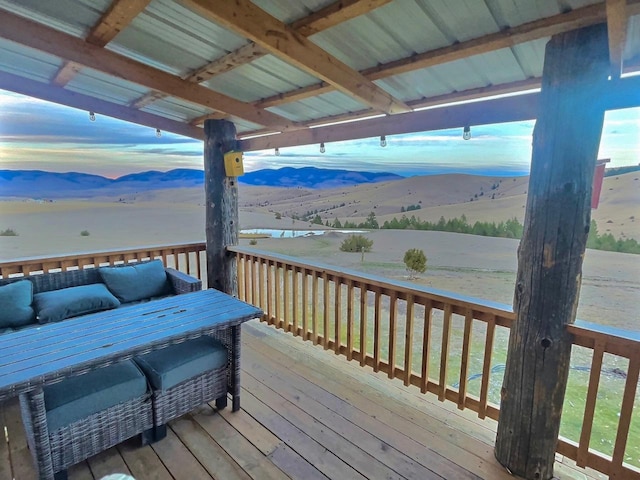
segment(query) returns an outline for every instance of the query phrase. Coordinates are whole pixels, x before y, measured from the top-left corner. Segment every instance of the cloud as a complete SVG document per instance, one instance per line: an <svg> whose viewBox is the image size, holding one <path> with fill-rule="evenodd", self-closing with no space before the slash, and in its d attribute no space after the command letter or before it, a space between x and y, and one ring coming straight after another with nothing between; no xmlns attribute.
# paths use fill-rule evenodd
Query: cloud
<svg viewBox="0 0 640 480"><path fill-rule="evenodd" d="M0 168L64 171L78 171L114 177L146 170L169 170L175 168L203 168L203 142L164 131L159 139L153 129L98 115L95 122L90 122L87 112L15 94L0 91ZM275 156L274 150L245 153L245 170L250 171L262 168L298 167L309 166L398 173L404 175L453 172L515 175L528 173L531 161L533 121L493 125L471 126L471 140L464 142L460 128L429 132L387 136L387 148L380 147L380 137L327 143L325 154L319 153L319 145L280 148L280 156ZM607 112L599 157L612 159L609 167L636 164L640 161L640 108Z"/></svg>

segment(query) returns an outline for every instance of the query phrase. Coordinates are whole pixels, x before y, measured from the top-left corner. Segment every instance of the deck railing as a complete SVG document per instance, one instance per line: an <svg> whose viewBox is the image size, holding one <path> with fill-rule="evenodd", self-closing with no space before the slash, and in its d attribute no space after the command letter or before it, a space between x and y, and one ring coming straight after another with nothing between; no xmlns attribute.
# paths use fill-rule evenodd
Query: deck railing
<svg viewBox="0 0 640 480"><path fill-rule="evenodd" d="M9 261L0 262L0 278L7 278L13 276L20 276L82 268L87 268L112 265L152 259L162 259L165 266L177 269L201 279L206 276L205 258L206 246L203 242L196 243L156 246L152 246L103 252L93 252L51 257L46 256L38 257L21 258Z"/></svg>
<svg viewBox="0 0 640 480"><path fill-rule="evenodd" d="M500 393L510 328L515 316L508 306L424 287L408 282L401 282L252 249L233 247L228 250L238 258L239 297L265 310L263 321L377 371L438 396L441 401L453 401L461 409L474 410L480 418L498 419ZM585 363L571 372L579 395L564 402L572 405L564 410L563 419L577 415L578 425L568 429L572 439L560 437L557 452L576 461L579 466L590 467L617 479L640 480L640 402L638 391L640 363L640 335L582 322L568 327L573 337L572 363ZM27 258L0 263L1 277L29 275L50 271L92 267L157 258L162 258L165 264L206 281L206 259L204 242L52 257ZM607 421L608 439L598 439L595 430ZM613 396L614 412L608 404L605 414L601 405Z"/></svg>
<svg viewBox="0 0 640 480"><path fill-rule="evenodd" d="M252 249L235 247L228 249L237 255L240 298L262 308L265 313L263 321L375 370L436 395L442 401L452 401L461 409L473 410L482 418L498 419L500 392L510 327L516 316L508 306L423 287L413 283L392 280ZM586 390L584 394L570 400L572 406L565 405L563 419L578 415L577 424L565 428L575 439L560 437L557 451L584 467L590 467L614 478L640 479L640 440L637 445L628 438L640 439L640 399L638 395L640 360L640 335L582 322L568 327L573 337L572 360L587 364L577 366L570 376L588 376L588 383L582 378L573 378L574 390ZM602 438L595 442L593 429L598 415L608 414L618 419L612 426L602 449ZM601 397L614 394L622 400L618 411L610 411L611 405L600 407ZM603 392L602 376L613 372L619 384L608 392Z"/></svg>

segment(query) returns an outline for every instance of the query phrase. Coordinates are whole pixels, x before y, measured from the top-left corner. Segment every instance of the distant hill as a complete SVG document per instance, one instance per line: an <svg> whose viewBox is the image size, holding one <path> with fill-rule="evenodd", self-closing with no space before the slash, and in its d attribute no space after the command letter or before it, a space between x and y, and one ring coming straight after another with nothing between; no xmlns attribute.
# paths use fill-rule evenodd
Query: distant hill
<svg viewBox="0 0 640 480"><path fill-rule="evenodd" d="M0 170L0 197L57 198L81 198L107 195L114 196L163 189L184 188L202 186L204 182L204 174L203 170L187 169L175 169L167 172L149 171L126 175L115 179L110 179L100 176L73 172L59 173L35 170ZM323 169L308 167L296 169L288 167L276 170L268 169L251 172L240 178L239 182L251 185L286 187L321 188L338 187L393 180L405 178L394 174Z"/></svg>
<svg viewBox="0 0 640 480"><path fill-rule="evenodd" d="M265 169L248 173L239 178L240 183L249 185L283 187L323 188L334 188L360 184L373 183L403 179L404 177L391 173L381 172L360 172L344 170L322 169L312 167L296 168L287 167L278 169Z"/></svg>

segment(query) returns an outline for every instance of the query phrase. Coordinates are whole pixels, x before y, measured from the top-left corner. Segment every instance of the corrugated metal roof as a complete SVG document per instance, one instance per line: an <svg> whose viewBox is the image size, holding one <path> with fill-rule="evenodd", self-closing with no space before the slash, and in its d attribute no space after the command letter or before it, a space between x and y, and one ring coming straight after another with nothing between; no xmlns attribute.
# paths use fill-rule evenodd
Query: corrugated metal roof
<svg viewBox="0 0 640 480"><path fill-rule="evenodd" d="M253 102L258 100L319 82L317 78L302 71L271 55L265 56L235 69L217 76L203 83L208 87L232 97L247 102Z"/></svg>
<svg viewBox="0 0 640 480"><path fill-rule="evenodd" d="M205 19L186 8L170 0L153 0L142 13L137 16L127 28L118 35L114 41L109 44L108 48L150 65L178 75L183 76L197 69L203 65L232 51L247 43L247 40L222 28L218 25Z"/></svg>
<svg viewBox="0 0 640 480"><path fill-rule="evenodd" d="M146 89L132 82L117 78L89 68L84 68L66 85L66 89L121 105L125 105L145 93Z"/></svg>
<svg viewBox="0 0 640 480"><path fill-rule="evenodd" d="M340 92L331 92L296 102L290 103L277 107L271 107L268 110L292 120L301 122L329 116L338 115L343 113L360 111L366 107L349 96Z"/></svg>
<svg viewBox="0 0 640 480"><path fill-rule="evenodd" d="M58 70L62 64L62 60L57 57L0 38L0 71L9 73L33 80L44 82L49 82Z"/></svg>
<svg viewBox="0 0 640 480"><path fill-rule="evenodd" d="M281 21L288 24L313 13L334 2L334 0L297 0L293 1L289 0L253 0L253 3Z"/></svg>
<svg viewBox="0 0 640 480"><path fill-rule="evenodd" d="M194 118L210 113L211 110L201 106L173 97L166 97L156 101L142 108L141 110L158 115L164 116L182 122L187 122Z"/></svg>
<svg viewBox="0 0 640 480"><path fill-rule="evenodd" d="M103 13L111 5L111 0L0 0L0 7L32 20L49 25L53 28L75 36L84 38L93 25L97 23Z"/></svg>
<svg viewBox="0 0 640 480"><path fill-rule="evenodd" d="M504 29L558 14L569 8L574 9L597 3L603 5L601 0L394 0L388 4L311 36L310 40L353 69L358 71L499 32ZM195 13L176 0L153 0L106 48L139 62L182 77L248 44L249 40ZM499 85L541 76L546 37L514 46L375 80L378 86L399 100L406 102L493 85ZM321 83L319 78L273 55L265 55L246 64L216 76L202 83L206 87L238 100L249 103ZM0 0L1 8L83 39L109 7L113 0ZM367 109L365 104L337 90L300 100L271 107L269 111L292 121L303 122ZM50 82L64 62L61 58L43 53L0 39L0 70L45 83ZM149 92L149 88L84 68L65 88L121 105L126 105ZM256 5L285 23L291 23L332 4L336 0L252 0ZM209 109L171 96L147 105L144 111L183 122L213 112ZM630 18L624 58L638 63L640 56L640 15ZM237 131L260 130L262 126L249 121L237 119Z"/></svg>

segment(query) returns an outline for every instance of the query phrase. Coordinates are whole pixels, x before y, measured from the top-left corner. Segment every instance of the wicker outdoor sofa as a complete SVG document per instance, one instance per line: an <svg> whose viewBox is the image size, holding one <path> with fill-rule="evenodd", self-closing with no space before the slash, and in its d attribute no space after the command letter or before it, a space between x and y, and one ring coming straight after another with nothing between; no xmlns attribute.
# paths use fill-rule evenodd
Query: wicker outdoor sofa
<svg viewBox="0 0 640 480"><path fill-rule="evenodd" d="M215 400L218 408L225 408L227 401L227 391L233 387L229 372L232 361L232 334L222 331L138 355L47 386L37 394L31 392L20 396L22 414L29 445L35 460L41 479L66 479L66 468L138 434L143 444L159 440L165 435L167 422L192 410L203 403ZM140 302L153 302L156 298L202 290L201 281L173 269L163 267L160 260L103 268L94 268L30 276L25 278L0 279L0 315L0 334L16 329L25 330L48 321L64 321L60 316L74 317L94 311L114 308L124 313ZM28 290L32 287L33 322L25 322L24 305L29 301L13 290ZM49 295L73 298L73 306L60 309L47 303ZM83 296L87 290L101 298L87 300ZM129 279L127 267L135 271ZM137 278L135 273L141 271L146 275ZM118 300L108 299L110 292Z"/></svg>

